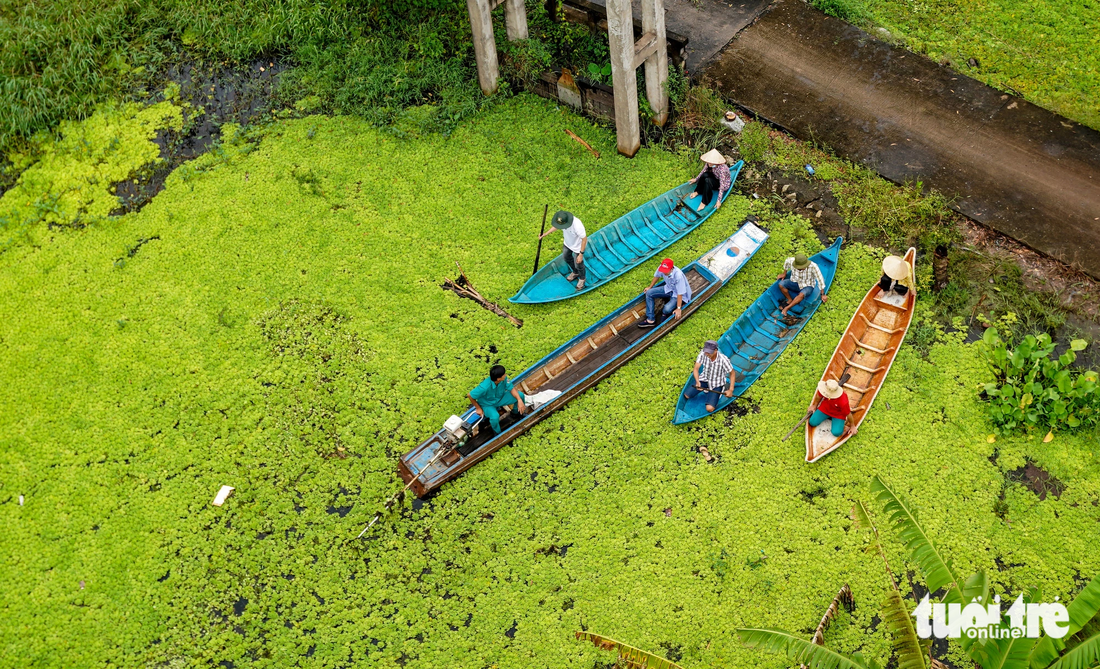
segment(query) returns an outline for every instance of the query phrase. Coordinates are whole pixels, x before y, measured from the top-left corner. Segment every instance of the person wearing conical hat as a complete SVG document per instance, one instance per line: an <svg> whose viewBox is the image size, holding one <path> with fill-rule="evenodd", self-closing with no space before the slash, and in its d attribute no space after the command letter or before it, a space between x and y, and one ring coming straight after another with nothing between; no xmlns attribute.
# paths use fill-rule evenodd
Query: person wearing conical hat
<svg viewBox="0 0 1100 669"><path fill-rule="evenodd" d="M576 287L578 291L584 289L586 278L586 267L584 261L584 254L588 241L585 228L581 220L568 211L558 210L551 221L552 228L538 238L540 239L552 233L556 230L561 230L563 234L563 248L562 257L570 271L566 279L571 282L579 278Z"/></svg>
<svg viewBox="0 0 1100 669"><path fill-rule="evenodd" d="M882 263L883 274L878 285L884 294L891 291L903 297L912 287L911 267L904 259L895 255L888 255Z"/></svg>
<svg viewBox="0 0 1100 669"><path fill-rule="evenodd" d="M847 419L851 414L849 399L842 386L836 380L830 379L818 383L816 395L810 407L813 412L808 421L810 426L815 428L826 420L831 421L830 432L835 437L841 437L846 431L854 435L857 431L856 427L846 428Z"/></svg>
<svg viewBox="0 0 1100 669"><path fill-rule="evenodd" d="M812 261L803 253L799 253L786 259L782 273L778 275L775 285L779 288L785 299L786 305L781 307L781 313L784 318L790 309L801 302L812 294L815 287L821 291L821 303L827 303L826 282L818 265Z"/></svg>
<svg viewBox="0 0 1100 669"><path fill-rule="evenodd" d="M700 156L704 166L698 176L689 182L696 185L695 190L685 198L685 203L696 198L700 198L696 210L701 211L717 197L715 209L720 208L723 200L729 193L732 185L732 177L724 157L716 148Z"/></svg>

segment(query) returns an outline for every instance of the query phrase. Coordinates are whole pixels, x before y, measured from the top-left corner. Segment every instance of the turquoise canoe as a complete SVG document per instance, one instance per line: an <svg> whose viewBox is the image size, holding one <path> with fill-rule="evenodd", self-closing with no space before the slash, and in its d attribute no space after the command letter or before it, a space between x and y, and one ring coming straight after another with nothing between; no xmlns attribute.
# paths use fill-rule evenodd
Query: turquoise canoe
<svg viewBox="0 0 1100 669"><path fill-rule="evenodd" d="M803 328L821 304L819 290L815 289L811 296L788 311L788 319L783 319L780 313L782 294L773 283L733 324L718 340L719 350L729 358L737 375L732 399L721 395L715 412L722 410L749 389L778 357ZM684 399L684 394L695 382L690 374L678 398L673 424L683 424L708 416L702 393L689 400ZM843 238L838 237L829 248L811 257L812 261L818 264L826 283L826 288L831 287Z"/></svg>
<svg viewBox="0 0 1100 669"><path fill-rule="evenodd" d="M586 287L578 291L573 283L566 280L569 270L560 254L533 275L509 301L515 303L534 304L568 299L595 289L617 278L685 236L713 214L715 210L716 198L701 211L697 212L682 204L681 199L694 190L694 185L686 183L666 192L589 235L584 259L587 266ZM742 160L731 167L731 188L743 166Z"/></svg>

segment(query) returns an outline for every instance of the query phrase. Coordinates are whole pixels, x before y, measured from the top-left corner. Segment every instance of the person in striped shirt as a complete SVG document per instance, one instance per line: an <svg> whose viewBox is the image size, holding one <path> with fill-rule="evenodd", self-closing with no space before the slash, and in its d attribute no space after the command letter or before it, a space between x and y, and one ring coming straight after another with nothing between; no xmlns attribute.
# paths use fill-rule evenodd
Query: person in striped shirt
<svg viewBox="0 0 1100 669"><path fill-rule="evenodd" d="M815 287L821 291L821 303L827 302L826 283L823 275L818 265L810 260L805 254L799 253L792 257L787 258L784 264L784 271L777 278L776 285L786 299L786 305L781 308L781 314L786 318L790 309L811 295ZM792 292L796 294L792 299Z"/></svg>
<svg viewBox="0 0 1100 669"><path fill-rule="evenodd" d="M695 384L684 393L684 398L689 400L702 393L707 412L713 412L718 404L720 394L724 394L728 398L732 398L736 376L729 358L719 351L717 341L707 340L697 358L693 372Z"/></svg>

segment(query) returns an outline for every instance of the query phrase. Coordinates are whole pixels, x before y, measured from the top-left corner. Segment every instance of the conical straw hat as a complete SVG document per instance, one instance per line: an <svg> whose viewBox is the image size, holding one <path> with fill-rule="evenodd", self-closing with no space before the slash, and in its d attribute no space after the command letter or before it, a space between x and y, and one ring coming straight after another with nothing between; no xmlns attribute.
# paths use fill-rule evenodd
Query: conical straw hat
<svg viewBox="0 0 1100 669"><path fill-rule="evenodd" d="M885 258L882 264L883 271L887 276L896 281L904 280L909 274L910 266L903 258L894 255L890 255Z"/></svg>
<svg viewBox="0 0 1100 669"><path fill-rule="evenodd" d="M704 162L716 165L726 163L725 157L715 148L699 157Z"/></svg>

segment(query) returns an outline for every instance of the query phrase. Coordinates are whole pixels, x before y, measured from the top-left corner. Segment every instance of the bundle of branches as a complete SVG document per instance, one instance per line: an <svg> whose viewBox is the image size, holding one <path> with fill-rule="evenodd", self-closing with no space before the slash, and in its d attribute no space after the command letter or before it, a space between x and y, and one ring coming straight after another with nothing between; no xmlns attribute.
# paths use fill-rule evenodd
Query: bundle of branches
<svg viewBox="0 0 1100 669"><path fill-rule="evenodd" d="M442 287L446 290L451 290L457 295L473 300L497 315L506 318L517 327L522 327L523 322L509 314L495 303L489 301L481 295L465 275L460 264L456 262L460 272L460 276L456 281L446 277Z"/></svg>

